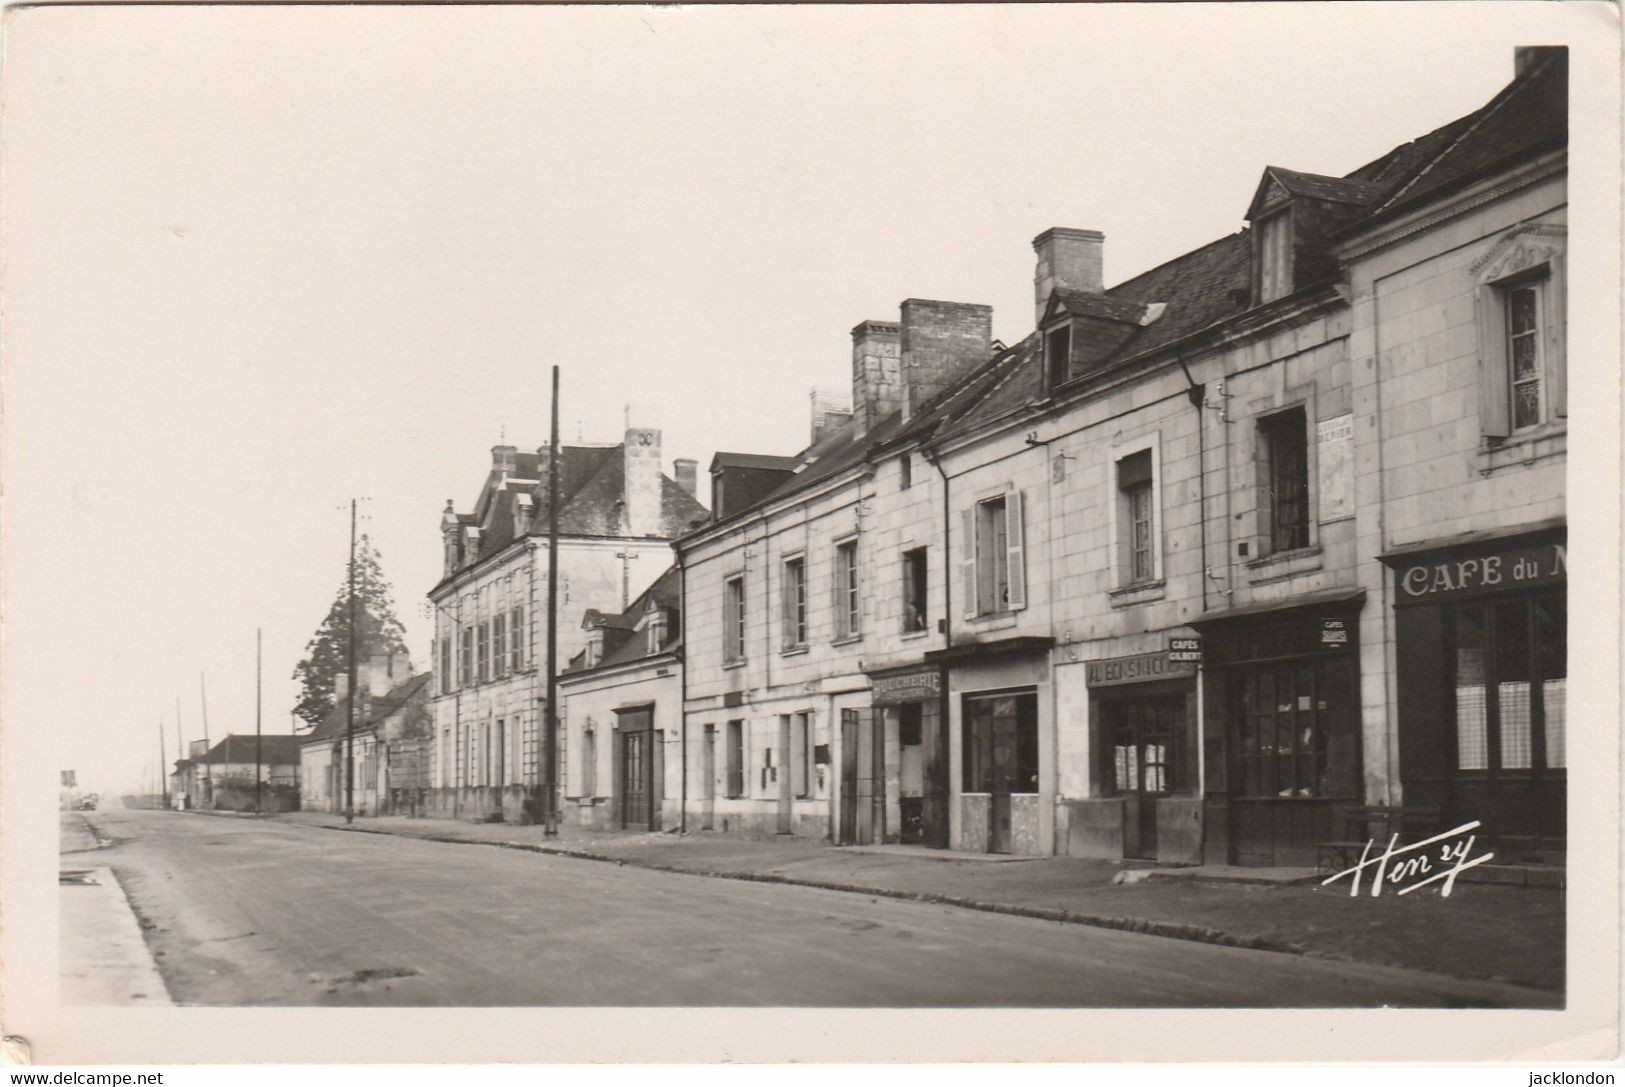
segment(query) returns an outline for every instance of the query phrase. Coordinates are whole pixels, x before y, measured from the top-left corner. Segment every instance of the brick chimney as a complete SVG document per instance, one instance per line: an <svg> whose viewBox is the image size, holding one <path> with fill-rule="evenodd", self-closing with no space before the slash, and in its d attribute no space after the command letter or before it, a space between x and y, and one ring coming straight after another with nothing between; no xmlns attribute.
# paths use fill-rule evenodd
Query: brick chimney
<svg viewBox="0 0 1625 1087"><path fill-rule="evenodd" d="M628 534L634 536L654 536L660 534L662 505L661 498L661 433L658 429L642 428L627 428L623 446L624 466L624 508Z"/></svg>
<svg viewBox="0 0 1625 1087"><path fill-rule="evenodd" d="M505 477L514 475L517 467L517 448L510 445L497 445L492 448L492 470Z"/></svg>
<svg viewBox="0 0 1625 1087"><path fill-rule="evenodd" d="M1036 313L1035 322L1040 321L1051 293L1056 287L1096 294L1103 292L1103 249L1104 235L1100 231L1065 227L1052 227L1036 237L1032 244L1037 256L1034 280Z"/></svg>
<svg viewBox="0 0 1625 1087"><path fill-rule="evenodd" d="M991 306L907 298L901 305L899 345L900 349L904 418L911 418L917 411L960 378L992 357Z"/></svg>
<svg viewBox="0 0 1625 1087"><path fill-rule="evenodd" d="M867 320L852 328L853 351L852 362L852 410L857 432L866 434L876 423L902 406L902 388L900 343L900 326L895 322Z"/></svg>
<svg viewBox="0 0 1625 1087"><path fill-rule="evenodd" d="M692 497L697 498L697 461L689 458L679 458L674 461L674 478L676 483Z"/></svg>

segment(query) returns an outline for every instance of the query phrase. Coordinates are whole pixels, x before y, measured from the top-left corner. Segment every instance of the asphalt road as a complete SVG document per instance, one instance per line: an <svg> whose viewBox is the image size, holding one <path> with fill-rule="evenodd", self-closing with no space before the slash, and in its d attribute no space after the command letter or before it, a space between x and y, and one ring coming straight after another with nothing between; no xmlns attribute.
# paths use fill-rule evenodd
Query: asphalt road
<svg viewBox="0 0 1625 1087"><path fill-rule="evenodd" d="M692 876L480 846L341 832L278 822L183 813L121 810L92 813L86 819L113 845L96 855L119 874L174 1001L194 1005L1142 1007L1327 1006L1478 1006L1508 1002L1509 990L1427 974L1225 947L843 892Z"/></svg>

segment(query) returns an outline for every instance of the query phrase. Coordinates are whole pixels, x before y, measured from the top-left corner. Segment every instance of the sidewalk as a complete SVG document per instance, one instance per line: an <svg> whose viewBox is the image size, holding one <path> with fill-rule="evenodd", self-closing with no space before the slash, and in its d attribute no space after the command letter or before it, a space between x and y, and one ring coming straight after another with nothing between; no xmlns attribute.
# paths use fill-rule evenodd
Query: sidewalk
<svg viewBox="0 0 1625 1087"><path fill-rule="evenodd" d="M124 1005L163 1006L171 1002L121 884L108 866L93 864L100 842L78 813L64 813L60 822L62 855L59 880L60 937L59 998L64 1005Z"/></svg>
<svg viewBox="0 0 1625 1087"><path fill-rule="evenodd" d="M1558 889L1460 883L1448 900L1433 894L1352 898L1344 887L1324 888L1317 882L1273 883L1161 878L1113 884L1125 862L1053 857L994 863L949 852L864 847L842 848L807 839L752 840L712 834L616 833L565 827L549 839L540 826L386 817L358 817L350 830L449 842L485 844L705 876L788 883L918 900L1216 943L1327 957L1561 990L1564 976L1564 894ZM346 830L342 816L303 811L265 818L317 827Z"/></svg>

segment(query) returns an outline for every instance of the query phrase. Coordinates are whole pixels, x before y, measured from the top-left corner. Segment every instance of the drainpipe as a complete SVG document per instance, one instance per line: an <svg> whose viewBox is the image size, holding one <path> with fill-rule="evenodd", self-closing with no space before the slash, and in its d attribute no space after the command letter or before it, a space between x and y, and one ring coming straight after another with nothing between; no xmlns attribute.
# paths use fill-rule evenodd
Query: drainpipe
<svg viewBox="0 0 1625 1087"><path fill-rule="evenodd" d="M944 582L942 626L945 650L952 648L952 587L953 577L950 544L951 517L950 478L941 464L939 454L928 445L921 445L921 452L941 476L943 492L942 503L943 526L942 541L942 561ZM953 845L951 800L953 793L951 766L951 742L945 742L948 757L941 771L947 779L944 801L948 808L942 812L943 822L942 832L946 839L944 846L951 849ZM945 660L941 667L938 730L945 741L949 738L951 703L948 678L949 666Z"/></svg>
<svg viewBox="0 0 1625 1087"><path fill-rule="evenodd" d="M1208 610L1208 557L1205 470L1205 422L1204 411L1206 390L1205 385L1195 381L1183 356L1177 358L1188 383L1187 394L1196 412L1198 447L1199 514L1200 550L1201 559L1199 577L1201 585L1202 609L1204 613Z"/></svg>
<svg viewBox="0 0 1625 1087"><path fill-rule="evenodd" d="M688 719L686 699L686 655L680 644L675 655L680 683L679 717L680 723L680 758L681 762L680 789L679 834L686 834L686 818L688 802L688 782L689 774L688 749ZM679 607L677 619L680 636L687 631L681 625L688 613L686 598L686 578L681 551L675 547L679 577Z"/></svg>

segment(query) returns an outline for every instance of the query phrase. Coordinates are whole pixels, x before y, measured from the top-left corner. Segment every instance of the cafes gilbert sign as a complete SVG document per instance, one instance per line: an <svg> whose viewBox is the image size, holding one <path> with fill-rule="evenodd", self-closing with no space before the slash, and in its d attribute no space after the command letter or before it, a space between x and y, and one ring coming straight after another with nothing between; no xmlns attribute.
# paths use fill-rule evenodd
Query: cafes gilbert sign
<svg viewBox="0 0 1625 1087"><path fill-rule="evenodd" d="M1464 594L1559 584L1566 580L1566 545L1564 541L1538 543L1526 543L1485 550L1469 556L1431 557L1425 559L1393 559L1400 603L1414 602Z"/></svg>

